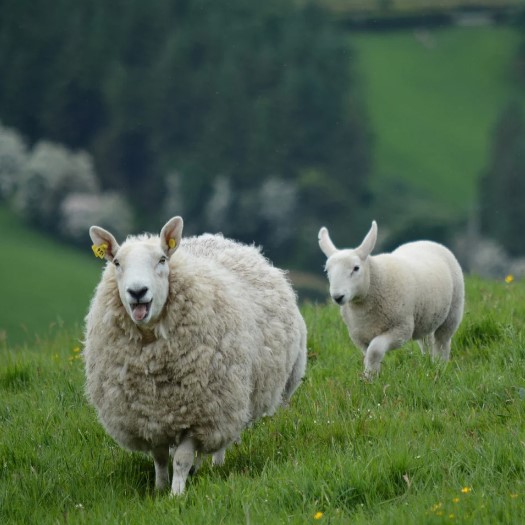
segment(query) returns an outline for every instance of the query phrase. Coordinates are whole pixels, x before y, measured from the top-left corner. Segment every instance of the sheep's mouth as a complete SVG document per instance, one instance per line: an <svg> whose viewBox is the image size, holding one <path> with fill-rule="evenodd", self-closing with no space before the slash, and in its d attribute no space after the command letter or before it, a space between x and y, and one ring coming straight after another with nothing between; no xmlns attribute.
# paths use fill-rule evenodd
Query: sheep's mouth
<svg viewBox="0 0 525 525"><path fill-rule="evenodd" d="M152 301L147 302L139 303L130 303L132 314L134 321L139 322L146 320L150 312Z"/></svg>

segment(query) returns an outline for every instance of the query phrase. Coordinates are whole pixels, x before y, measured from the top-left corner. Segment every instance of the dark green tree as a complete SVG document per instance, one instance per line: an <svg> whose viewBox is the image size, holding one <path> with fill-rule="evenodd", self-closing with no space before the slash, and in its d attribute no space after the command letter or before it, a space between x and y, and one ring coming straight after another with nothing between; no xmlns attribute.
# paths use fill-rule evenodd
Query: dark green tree
<svg viewBox="0 0 525 525"><path fill-rule="evenodd" d="M349 231L361 229L359 209L367 199L370 138L353 68L355 61L347 36L324 9L311 5L300 7L290 0L268 0L262 3L239 0L80 0L73 2L58 0L51 7L43 0L0 0L0 117L5 124L22 132L31 142L45 138L73 147L86 149L93 155L103 188L124 191L141 214L138 223L149 229L165 219L163 205L167 190L166 175L179 172L181 198L187 222L197 230L214 228L207 210L217 178L225 179L232 190L226 214L228 228L224 233L249 241L257 240L285 256L293 251L303 253L302 260L310 259L321 221L349 236ZM282 182L296 204L287 216L289 232L297 244L279 248L272 214L257 213L259 191L269 177Z"/></svg>
<svg viewBox="0 0 525 525"><path fill-rule="evenodd" d="M525 116L521 105L514 101L506 107L500 117L494 130L491 155L488 168L480 180L480 215L482 232L498 241L513 255L525 255L525 205Z"/></svg>

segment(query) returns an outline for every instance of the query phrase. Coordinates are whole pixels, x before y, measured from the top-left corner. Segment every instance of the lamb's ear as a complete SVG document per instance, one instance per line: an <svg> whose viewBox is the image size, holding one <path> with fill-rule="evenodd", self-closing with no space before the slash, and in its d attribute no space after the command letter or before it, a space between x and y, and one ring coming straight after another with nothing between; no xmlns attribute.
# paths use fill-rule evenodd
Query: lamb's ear
<svg viewBox="0 0 525 525"><path fill-rule="evenodd" d="M337 249L331 240L329 234L327 227L322 227L319 232L318 237L319 245L321 250L326 256L328 258L337 251Z"/></svg>
<svg viewBox="0 0 525 525"><path fill-rule="evenodd" d="M89 230L89 234L93 243L92 249L95 255L100 258L104 258L109 261L113 261L115 255L119 249L119 245L114 237L111 233L100 227L96 226L91 226Z"/></svg>
<svg viewBox="0 0 525 525"><path fill-rule="evenodd" d="M179 245L181 240L183 228L183 218L177 216L170 219L163 227L160 234L161 247L165 254L169 257L175 252Z"/></svg>
<svg viewBox="0 0 525 525"><path fill-rule="evenodd" d="M355 249L359 257L364 260L370 255L375 246L377 238L377 225L376 220L372 221L372 225L370 230L359 247Z"/></svg>

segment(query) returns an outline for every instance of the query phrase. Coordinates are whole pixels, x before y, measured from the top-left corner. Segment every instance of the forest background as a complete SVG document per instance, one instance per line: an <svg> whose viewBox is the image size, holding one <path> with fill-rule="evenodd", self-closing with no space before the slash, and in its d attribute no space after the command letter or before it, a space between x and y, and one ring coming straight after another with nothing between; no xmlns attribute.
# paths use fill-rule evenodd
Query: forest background
<svg viewBox="0 0 525 525"><path fill-rule="evenodd" d="M27 289L13 276L11 262L23 273L23 259L31 264L60 249L48 246L29 256L12 259L26 234L33 250L47 237L56 237L89 251L88 227L94 223L112 229L119 238L133 231L157 231L166 219L178 213L184 217L186 235L210 231L262 245L273 262L288 269L304 296L325 297L322 260L316 241L319 226L327 225L337 245L351 246L360 241L374 217L380 225L380 249L387 250L408 239L428 238L447 243L456 251L466 271L497 278L525 274L525 172L525 130L523 86L525 79L525 19L520 1L316 1L270 0L264 3L212 0L57 1L52 10L44 0L0 0L0 215L4 289L14 286L14 299L1 317L4 334L11 331L9 312L28 303ZM75 266L86 264L87 283L75 297L84 312L99 269L93 261L79 263L71 251ZM47 292L41 275L31 292L40 287L47 315L67 318L69 312L50 308L49 296L65 297ZM73 292L75 278L59 269L64 287ZM50 284L56 287L57 261L50 263Z"/></svg>

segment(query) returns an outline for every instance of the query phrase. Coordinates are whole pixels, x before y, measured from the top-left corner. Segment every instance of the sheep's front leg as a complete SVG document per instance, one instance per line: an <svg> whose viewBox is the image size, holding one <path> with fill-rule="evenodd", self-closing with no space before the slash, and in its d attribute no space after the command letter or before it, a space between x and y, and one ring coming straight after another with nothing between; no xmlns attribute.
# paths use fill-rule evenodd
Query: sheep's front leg
<svg viewBox="0 0 525 525"><path fill-rule="evenodd" d="M382 360L386 352L392 349L400 347L403 344L410 338L410 333L408 334L403 331L397 332L386 332L374 338L369 344L365 354L364 363L365 367L364 374L367 379L371 379L379 373Z"/></svg>
<svg viewBox="0 0 525 525"><path fill-rule="evenodd" d="M223 465L225 461L225 457L227 446L225 446L217 451L217 452L213 453L212 458L212 465L217 466Z"/></svg>
<svg viewBox="0 0 525 525"><path fill-rule="evenodd" d="M152 450L152 455L154 460L155 470L155 489L160 491L165 489L169 483L169 472L168 468L169 456L169 446L159 446Z"/></svg>
<svg viewBox="0 0 525 525"><path fill-rule="evenodd" d="M175 451L173 459L172 495L179 495L184 492L186 480L193 465L195 457L195 453L196 447L193 438L189 437L184 438Z"/></svg>

